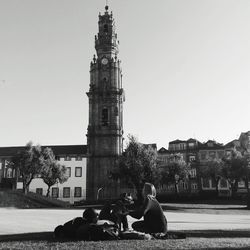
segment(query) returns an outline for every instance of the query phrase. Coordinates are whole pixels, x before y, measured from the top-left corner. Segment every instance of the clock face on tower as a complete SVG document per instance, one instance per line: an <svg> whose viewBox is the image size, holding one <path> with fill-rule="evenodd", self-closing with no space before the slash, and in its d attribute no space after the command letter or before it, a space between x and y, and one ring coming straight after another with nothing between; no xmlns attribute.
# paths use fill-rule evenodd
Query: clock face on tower
<svg viewBox="0 0 250 250"><path fill-rule="evenodd" d="M108 59L107 58L103 58L101 61L101 62L103 65L107 65L108 61Z"/></svg>

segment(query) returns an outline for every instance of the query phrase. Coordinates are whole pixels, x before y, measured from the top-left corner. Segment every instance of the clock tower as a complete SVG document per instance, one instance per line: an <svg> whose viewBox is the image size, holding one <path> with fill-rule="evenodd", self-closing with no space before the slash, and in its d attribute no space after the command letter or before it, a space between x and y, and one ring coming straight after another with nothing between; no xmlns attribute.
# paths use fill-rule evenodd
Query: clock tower
<svg viewBox="0 0 250 250"><path fill-rule="evenodd" d="M87 94L89 101L89 122L87 134L88 160L87 158L87 186L86 195L88 200L114 198L118 195L119 189L117 182L113 181L110 177L111 171L118 167L117 164L118 157L122 154L123 146L123 110L124 94L122 86L122 82L121 63L117 56L119 51L118 44L117 35L115 31L115 23L113 17L112 12L109 12L108 6L105 6L105 10L104 14L99 14L98 33L95 37L95 46L96 52L90 65L90 82L89 91Z"/></svg>

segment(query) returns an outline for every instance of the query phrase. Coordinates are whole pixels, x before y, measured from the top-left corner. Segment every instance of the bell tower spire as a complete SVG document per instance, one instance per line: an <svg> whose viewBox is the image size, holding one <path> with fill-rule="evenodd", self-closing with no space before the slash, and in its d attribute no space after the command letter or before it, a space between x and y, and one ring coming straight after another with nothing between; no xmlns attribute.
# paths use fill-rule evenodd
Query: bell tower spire
<svg viewBox="0 0 250 250"><path fill-rule="evenodd" d="M123 111L124 93L122 87L122 76L121 63L118 57L119 50L118 47L117 35L115 29L115 24L112 12L109 12L109 8L106 1L105 11L104 14L99 14L98 29L98 33L95 37L95 44L96 54L90 64L90 80L89 91L87 95L89 99L89 122L87 134L88 157L87 164L87 200L96 199L98 190L101 188L100 198L116 198L118 189L117 183L110 179L110 174L117 166L118 157L122 154L123 146Z"/></svg>
<svg viewBox="0 0 250 250"><path fill-rule="evenodd" d="M108 11L108 0L106 0L105 10Z"/></svg>

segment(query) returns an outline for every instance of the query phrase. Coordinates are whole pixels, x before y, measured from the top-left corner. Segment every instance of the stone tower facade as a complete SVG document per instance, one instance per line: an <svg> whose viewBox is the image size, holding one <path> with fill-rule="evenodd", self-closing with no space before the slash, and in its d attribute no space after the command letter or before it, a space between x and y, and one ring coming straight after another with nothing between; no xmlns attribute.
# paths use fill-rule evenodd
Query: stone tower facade
<svg viewBox="0 0 250 250"><path fill-rule="evenodd" d="M97 56L94 56L93 60L90 65L90 86L87 95L89 99L89 122L87 134L88 157L87 166L87 200L93 200L98 198L112 198L116 197L119 190L118 184L110 179L110 172L117 167L117 159L122 154L123 146L123 110L124 94L122 86L122 82L121 63L117 56L119 51L118 44L117 35L115 31L115 24L112 13L110 13L106 5L104 15L99 14L99 20L98 24L99 30L97 36L95 36L95 47Z"/></svg>

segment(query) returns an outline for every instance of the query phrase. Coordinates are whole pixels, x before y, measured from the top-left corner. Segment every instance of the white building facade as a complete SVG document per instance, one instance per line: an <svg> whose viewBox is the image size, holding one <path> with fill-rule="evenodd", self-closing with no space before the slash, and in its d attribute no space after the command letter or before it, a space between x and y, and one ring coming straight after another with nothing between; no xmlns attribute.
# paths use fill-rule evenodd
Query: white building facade
<svg viewBox="0 0 250 250"><path fill-rule="evenodd" d="M45 146L42 148L48 147L52 149L59 163L65 166L67 169L68 180L61 184L59 183L51 187L49 196L53 198L68 202L72 204L78 201L86 199L86 179L87 149L85 145L59 145L57 146ZM20 150L25 147L7 147L5 148L0 148L0 183L4 188L7 182L7 187L11 187L11 183L14 183L16 178L12 168L8 167L8 163L13 156ZM34 178L29 187L29 191L46 196L48 187L41 178ZM20 178L16 185L16 189L22 189L23 185Z"/></svg>

